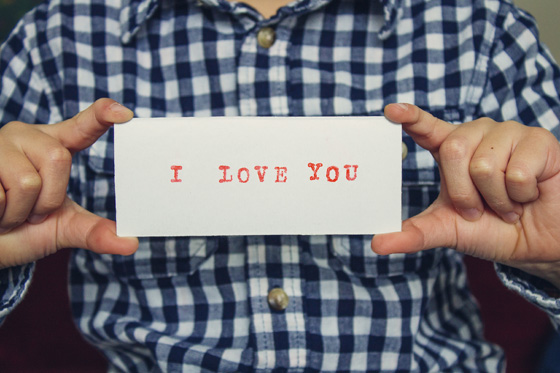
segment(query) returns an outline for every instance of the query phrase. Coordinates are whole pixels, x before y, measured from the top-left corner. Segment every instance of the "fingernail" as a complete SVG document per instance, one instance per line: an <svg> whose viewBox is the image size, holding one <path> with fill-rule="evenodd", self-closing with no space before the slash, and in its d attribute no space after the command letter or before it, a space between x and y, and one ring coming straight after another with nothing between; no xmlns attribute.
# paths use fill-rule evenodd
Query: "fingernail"
<svg viewBox="0 0 560 373"><path fill-rule="evenodd" d="M27 220L29 223L34 224L39 224L43 222L49 216L45 214L33 214L35 215L30 215Z"/></svg>
<svg viewBox="0 0 560 373"><path fill-rule="evenodd" d="M128 114L132 111L121 104L117 102L113 102L109 107L109 111L110 110L115 113L119 114L124 113Z"/></svg>
<svg viewBox="0 0 560 373"><path fill-rule="evenodd" d="M396 105L400 107L403 111L407 111L409 107L407 104L403 103L397 103Z"/></svg>
<svg viewBox="0 0 560 373"><path fill-rule="evenodd" d="M513 224L517 222L520 218L520 215L514 212L509 212L511 213L507 213L502 216L503 220L507 222L508 223Z"/></svg>
<svg viewBox="0 0 560 373"><path fill-rule="evenodd" d="M458 212L467 220L472 221L476 220L481 216L481 212L478 209L474 208L471 208L467 209L458 209Z"/></svg>

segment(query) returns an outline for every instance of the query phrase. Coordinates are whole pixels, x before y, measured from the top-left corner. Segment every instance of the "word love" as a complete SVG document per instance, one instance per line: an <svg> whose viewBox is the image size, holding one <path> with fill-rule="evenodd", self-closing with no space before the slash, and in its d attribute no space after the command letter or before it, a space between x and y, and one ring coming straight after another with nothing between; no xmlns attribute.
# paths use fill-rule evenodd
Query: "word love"
<svg viewBox="0 0 560 373"><path fill-rule="evenodd" d="M288 180L288 167L273 167L274 171L268 172L269 168L268 166L255 165L252 172L248 167L242 167L236 170L232 170L230 166L226 165L218 165L219 175L218 183L229 183L235 180L241 183L248 183L251 179L255 179L256 173L256 180L261 183L265 182L268 174L273 173L272 178L275 183L286 183ZM344 165L342 169L333 165L326 167L321 163L308 163L307 167L309 168L311 173L309 179L311 181L320 180L323 171L325 176L325 181L333 183L339 181L343 172L347 181L355 181L357 178L358 165ZM179 165L172 165L173 177L170 183L177 183L182 182L179 173L183 167Z"/></svg>

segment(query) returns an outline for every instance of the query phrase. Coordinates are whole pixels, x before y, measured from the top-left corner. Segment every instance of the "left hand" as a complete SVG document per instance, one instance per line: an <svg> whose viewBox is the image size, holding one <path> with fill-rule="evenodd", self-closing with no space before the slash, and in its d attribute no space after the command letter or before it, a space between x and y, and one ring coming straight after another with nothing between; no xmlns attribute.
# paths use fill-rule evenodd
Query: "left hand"
<svg viewBox="0 0 560 373"><path fill-rule="evenodd" d="M437 200L422 213L403 222L402 232L377 235L372 239L372 248L377 254L408 253L439 247L451 247L460 252L515 267L543 278L560 288L560 146L558 141L549 131L512 122L499 123L487 118L460 125L454 125L440 120L412 105L392 104L385 107L385 115L391 121L403 124L404 131L410 135L417 144L430 151L439 165L441 180L441 190Z"/></svg>
<svg viewBox="0 0 560 373"><path fill-rule="evenodd" d="M62 122L49 125L35 125L18 122L8 123L0 129L0 157L3 161L0 166L0 269L32 262L54 253L63 248L82 248L102 254L130 255L138 249L138 239L133 237L117 237L115 222L92 213L70 200L66 193L72 164L71 156L79 151L88 148L115 123L124 123L133 117L133 112L112 100L106 98L98 100L88 108L71 118Z"/></svg>

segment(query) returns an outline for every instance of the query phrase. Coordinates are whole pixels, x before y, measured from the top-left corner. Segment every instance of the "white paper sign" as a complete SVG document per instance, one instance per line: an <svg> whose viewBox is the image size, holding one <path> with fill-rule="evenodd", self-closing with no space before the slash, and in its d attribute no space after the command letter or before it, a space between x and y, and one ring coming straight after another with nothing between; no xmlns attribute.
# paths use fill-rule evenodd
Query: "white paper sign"
<svg viewBox="0 0 560 373"><path fill-rule="evenodd" d="M205 118L167 118L137 119L115 126L115 166L117 233L121 236L189 236L299 234L368 234L401 231L401 126L393 124L382 117L209 117Z"/></svg>

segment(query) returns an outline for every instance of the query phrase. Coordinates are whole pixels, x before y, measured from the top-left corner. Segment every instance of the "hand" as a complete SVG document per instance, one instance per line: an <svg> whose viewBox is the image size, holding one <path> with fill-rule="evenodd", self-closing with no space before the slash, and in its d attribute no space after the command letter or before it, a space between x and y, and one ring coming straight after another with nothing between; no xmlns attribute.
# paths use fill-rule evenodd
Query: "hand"
<svg viewBox="0 0 560 373"><path fill-rule="evenodd" d="M0 170L0 268L28 263L49 255L62 248L76 247L102 253L121 254L125 255L133 253L138 248L138 240L134 238L121 238L116 236L115 223L90 213L69 199L66 194L71 165L71 157L77 152L90 146L115 123L126 122L132 118L134 113L110 99L100 99L87 109L70 119L53 125L31 125L19 122L10 122L0 129L0 164L4 166Z"/></svg>
<svg viewBox="0 0 560 373"><path fill-rule="evenodd" d="M487 118L456 126L440 120L412 105L392 104L385 107L385 115L391 121L403 124L404 131L410 135L417 144L430 151L439 165L441 180L441 191L435 202L424 212L403 222L402 232L378 235L372 239L372 249L379 254L387 254L396 252L409 253L437 247L450 247L467 254L519 268L527 272L542 277L560 288L560 146L556 138L546 129L523 126L514 122L497 123Z"/></svg>

